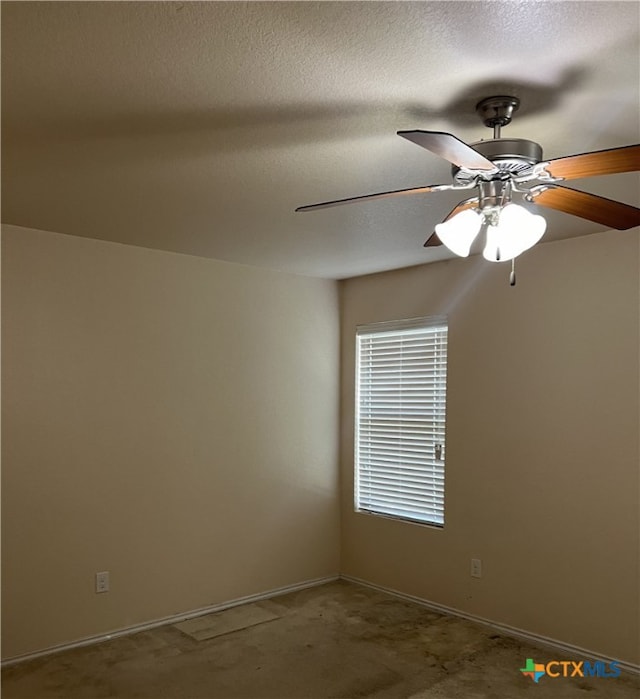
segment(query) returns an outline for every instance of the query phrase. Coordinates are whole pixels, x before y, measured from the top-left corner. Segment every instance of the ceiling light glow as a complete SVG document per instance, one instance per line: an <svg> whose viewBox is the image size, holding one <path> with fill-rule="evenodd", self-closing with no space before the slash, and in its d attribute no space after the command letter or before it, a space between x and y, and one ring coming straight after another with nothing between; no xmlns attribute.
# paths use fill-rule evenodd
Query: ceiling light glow
<svg viewBox="0 0 640 699"><path fill-rule="evenodd" d="M452 252L461 257L468 257L471 246L480 231L483 220L482 216L476 211L472 209L468 209L457 214L450 219L435 226L435 232L442 243Z"/></svg>
<svg viewBox="0 0 640 699"><path fill-rule="evenodd" d="M513 259L535 245L542 237L546 229L546 221L542 216L533 214L523 207L515 204L509 204L500 211L497 223L490 223L487 229L487 239L483 254L484 258L490 261L507 261Z"/></svg>

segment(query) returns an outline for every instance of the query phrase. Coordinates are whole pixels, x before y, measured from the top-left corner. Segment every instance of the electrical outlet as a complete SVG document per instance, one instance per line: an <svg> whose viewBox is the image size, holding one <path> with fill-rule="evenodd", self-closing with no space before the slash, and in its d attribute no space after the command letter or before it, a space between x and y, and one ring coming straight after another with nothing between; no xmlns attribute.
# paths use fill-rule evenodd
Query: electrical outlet
<svg viewBox="0 0 640 699"><path fill-rule="evenodd" d="M95 580L95 588L96 593L103 593L109 591L109 573L110 572L106 571L96 573Z"/></svg>
<svg viewBox="0 0 640 699"><path fill-rule="evenodd" d="M471 577L482 578L482 564L481 559L471 559Z"/></svg>

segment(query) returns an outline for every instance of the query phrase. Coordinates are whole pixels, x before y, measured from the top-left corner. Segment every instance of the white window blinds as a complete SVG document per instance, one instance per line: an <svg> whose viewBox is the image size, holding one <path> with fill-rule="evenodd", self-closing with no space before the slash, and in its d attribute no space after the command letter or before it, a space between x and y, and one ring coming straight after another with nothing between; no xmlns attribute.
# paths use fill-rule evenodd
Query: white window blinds
<svg viewBox="0 0 640 699"><path fill-rule="evenodd" d="M444 462L447 354L447 317L436 317L359 326L357 332L356 449L356 509L419 522L440 525L444 525Z"/></svg>

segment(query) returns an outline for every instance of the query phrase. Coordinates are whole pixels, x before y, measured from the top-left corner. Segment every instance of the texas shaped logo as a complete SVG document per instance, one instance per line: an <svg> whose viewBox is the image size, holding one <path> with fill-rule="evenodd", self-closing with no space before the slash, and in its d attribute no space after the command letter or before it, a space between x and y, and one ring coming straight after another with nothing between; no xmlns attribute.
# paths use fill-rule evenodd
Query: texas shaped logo
<svg viewBox="0 0 640 699"><path fill-rule="evenodd" d="M532 678L535 683L538 683L540 678L545 674L545 665L543 664L535 663L533 659L527 657L525 667L520 669L524 676L528 676Z"/></svg>

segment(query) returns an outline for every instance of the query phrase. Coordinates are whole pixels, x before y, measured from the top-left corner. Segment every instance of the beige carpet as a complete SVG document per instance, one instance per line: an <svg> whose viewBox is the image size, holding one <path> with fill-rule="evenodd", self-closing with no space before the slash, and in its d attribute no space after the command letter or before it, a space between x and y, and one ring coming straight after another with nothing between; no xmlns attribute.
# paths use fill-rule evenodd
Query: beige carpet
<svg viewBox="0 0 640 699"><path fill-rule="evenodd" d="M639 699L639 679L624 674L618 678L540 678L538 685L520 672L528 656L538 662L570 658L496 634L491 629L456 618L439 615L424 608L356 585L339 582L286 595L251 607L243 616L238 607L202 620L201 630L228 628L223 634L198 640L172 625L8 667L2 672L2 699L97 699L101 697L171 699L354 699L364 697L379 699L599 699ZM264 620L233 631L233 625L260 618Z"/></svg>

